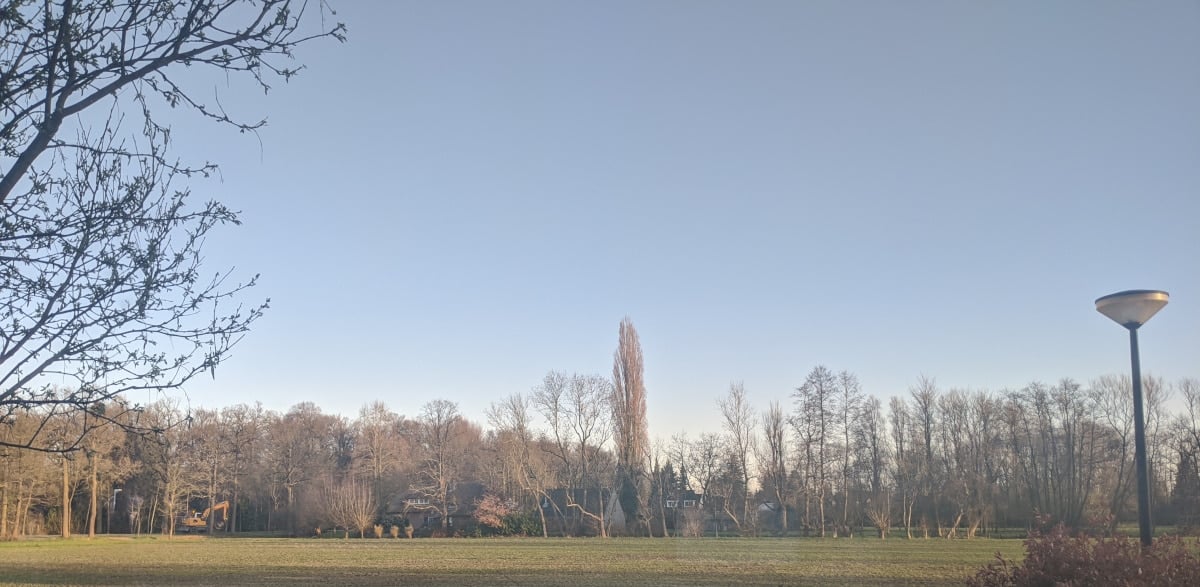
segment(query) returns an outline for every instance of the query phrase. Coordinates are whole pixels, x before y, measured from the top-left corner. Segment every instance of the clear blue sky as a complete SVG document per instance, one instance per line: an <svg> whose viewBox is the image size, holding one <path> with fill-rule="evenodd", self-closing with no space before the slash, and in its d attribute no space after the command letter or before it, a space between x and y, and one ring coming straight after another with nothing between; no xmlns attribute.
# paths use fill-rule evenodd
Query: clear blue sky
<svg viewBox="0 0 1200 587"><path fill-rule="evenodd" d="M1173 302L1142 330L1143 368L1170 379L1200 374L1200 3L1187 2L354 2L336 2L351 41L313 45L297 55L309 69L265 98L236 84L198 80L192 85L246 118L270 117L258 139L183 116L175 125L181 155L220 162L224 177L192 186L243 211L245 224L209 241L210 265L264 275L251 300L270 296L273 308L215 376L187 386L193 405L214 406L257 400L276 410L304 400L350 416L374 398L409 416L436 397L455 401L475 420L493 400L534 387L549 369L610 374L619 321L628 314L642 335L652 437L717 429L716 399L739 380L759 407L787 397L817 363L857 373L867 392L883 397L905 392L920 374L935 377L941 386L997 390L1069 376L1081 380L1128 370L1127 335L1093 309L1094 298L1126 288L1168 289Z"/></svg>

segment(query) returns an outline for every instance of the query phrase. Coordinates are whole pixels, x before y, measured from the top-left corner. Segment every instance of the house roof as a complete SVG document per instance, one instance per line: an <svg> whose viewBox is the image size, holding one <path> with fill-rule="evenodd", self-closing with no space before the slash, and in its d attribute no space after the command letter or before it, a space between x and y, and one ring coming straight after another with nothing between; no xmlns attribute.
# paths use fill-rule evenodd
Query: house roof
<svg viewBox="0 0 1200 587"><path fill-rule="evenodd" d="M474 482L458 483L448 496L449 503L453 506L458 506L451 509L452 515L473 515L477 504L488 490L482 483ZM413 509L411 502L418 499L424 499L429 500L428 506L421 506L432 510L436 505L425 492L409 491L404 493L397 494L388 500L385 510L387 514L400 514Z"/></svg>

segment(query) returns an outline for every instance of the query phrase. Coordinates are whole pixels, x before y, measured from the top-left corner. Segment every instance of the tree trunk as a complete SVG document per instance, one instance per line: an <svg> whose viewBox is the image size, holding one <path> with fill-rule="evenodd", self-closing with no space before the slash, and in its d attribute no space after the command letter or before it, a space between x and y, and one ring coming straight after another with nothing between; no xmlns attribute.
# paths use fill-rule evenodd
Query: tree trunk
<svg viewBox="0 0 1200 587"><path fill-rule="evenodd" d="M605 517L605 507L606 507L603 495L603 488L600 488L598 494L600 506L599 516L600 532L602 538L608 538L607 529L607 523ZM585 494L585 504L586 502L586 492Z"/></svg>
<svg viewBox="0 0 1200 587"><path fill-rule="evenodd" d="M89 528L88 533L89 539L95 538L96 523L98 504L98 481L97 456L93 453L89 455L90 465L90 505L88 526Z"/></svg>
<svg viewBox="0 0 1200 587"><path fill-rule="evenodd" d="M0 540L8 538L8 525L9 503L9 496L7 482L0 491Z"/></svg>
<svg viewBox="0 0 1200 587"><path fill-rule="evenodd" d="M902 506L906 535L907 539L913 539L912 528L912 514L914 501L905 496L902 495Z"/></svg>
<svg viewBox="0 0 1200 587"><path fill-rule="evenodd" d="M659 504L660 514L663 536L665 538L670 536L667 525L665 505L662 498L661 481L660 486Z"/></svg>
<svg viewBox="0 0 1200 587"><path fill-rule="evenodd" d="M957 529L964 515L964 514L961 510L956 516L951 527L946 531L945 536L948 539L956 537L957 533Z"/></svg>
<svg viewBox="0 0 1200 587"><path fill-rule="evenodd" d="M71 515L69 485L69 471L67 458L62 458L62 504L61 527L61 534L62 538L70 538L70 525Z"/></svg>
<svg viewBox="0 0 1200 587"><path fill-rule="evenodd" d="M293 488L290 484L285 486L287 498L288 516L288 531L294 534L296 529L294 506L293 508L294 496Z"/></svg>
<svg viewBox="0 0 1200 587"><path fill-rule="evenodd" d="M803 535L807 536L809 527L811 522L811 497L806 489L804 499L804 517L802 521Z"/></svg>
<svg viewBox="0 0 1200 587"><path fill-rule="evenodd" d="M239 482L236 476L234 478L232 499L229 510L229 520L227 526L227 531L233 533L237 532L238 497L239 489Z"/></svg>
<svg viewBox="0 0 1200 587"><path fill-rule="evenodd" d="M209 514L206 522L208 535L212 536L216 523L216 513L214 508L216 504L215 500L216 496L216 485L217 465L215 461L211 468L211 475L209 476L208 499L208 507Z"/></svg>
<svg viewBox="0 0 1200 587"><path fill-rule="evenodd" d="M148 518L147 519L146 533L150 535L153 531L153 521L158 513L158 502L159 498L156 491L153 498Z"/></svg>
<svg viewBox="0 0 1200 587"><path fill-rule="evenodd" d="M969 523L966 535L967 539L972 539L976 537L976 534L983 520L983 516L979 515L969 519Z"/></svg>
<svg viewBox="0 0 1200 587"><path fill-rule="evenodd" d="M17 484L17 511L14 513L12 523L12 538L19 538L25 536L25 523L29 518L29 505L34 499L34 491L30 490L28 497L22 496L22 485Z"/></svg>
<svg viewBox="0 0 1200 587"><path fill-rule="evenodd" d="M824 493L823 489L819 492L818 509L819 521L820 525L819 532L819 536L823 538L826 536L825 521L825 508Z"/></svg>
<svg viewBox="0 0 1200 587"><path fill-rule="evenodd" d="M169 538L174 536L176 514L175 513L175 505L172 493L169 486L165 488L162 496L162 500L164 516L164 520L162 530L162 534L167 535Z"/></svg>
<svg viewBox="0 0 1200 587"><path fill-rule="evenodd" d="M849 476L847 473L848 465L844 465L843 472L843 484L842 488L843 504L841 526L849 528L849 506L850 502L849 481Z"/></svg>

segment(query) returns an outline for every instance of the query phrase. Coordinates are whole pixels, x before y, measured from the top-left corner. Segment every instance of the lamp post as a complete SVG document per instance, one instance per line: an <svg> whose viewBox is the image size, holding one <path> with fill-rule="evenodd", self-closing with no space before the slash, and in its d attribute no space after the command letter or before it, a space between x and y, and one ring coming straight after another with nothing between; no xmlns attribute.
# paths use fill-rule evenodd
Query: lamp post
<svg viewBox="0 0 1200 587"><path fill-rule="evenodd" d="M1144 548L1152 544L1152 532L1149 489L1149 481L1146 452L1143 398L1137 331L1140 327L1168 303L1169 297L1167 292L1155 290L1128 290L1101 297L1094 302L1098 311L1129 330L1131 352L1135 437L1135 461L1138 493L1139 526L1141 542Z"/></svg>

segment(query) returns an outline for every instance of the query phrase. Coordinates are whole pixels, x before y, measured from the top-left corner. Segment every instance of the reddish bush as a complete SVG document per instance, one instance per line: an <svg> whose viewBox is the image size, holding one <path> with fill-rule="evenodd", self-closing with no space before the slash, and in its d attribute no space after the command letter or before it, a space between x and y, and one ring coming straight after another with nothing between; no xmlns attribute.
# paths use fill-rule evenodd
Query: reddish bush
<svg viewBox="0 0 1200 587"><path fill-rule="evenodd" d="M1054 586L1075 587L1121 585L1131 587L1149 586L1200 585L1200 561L1194 547L1173 536L1158 538L1150 549L1143 550L1139 542L1124 536L1109 538L1093 538L1082 535L1070 535L1063 525L1059 525L1046 532L1033 531L1025 542L1026 558L1020 565L997 554L997 560L978 572L967 584L976 587L999 587Z"/></svg>
<svg viewBox="0 0 1200 587"><path fill-rule="evenodd" d="M476 506L475 519L480 525L495 529L501 529L504 525L504 518L510 514L512 509L506 501L496 494L486 493Z"/></svg>

